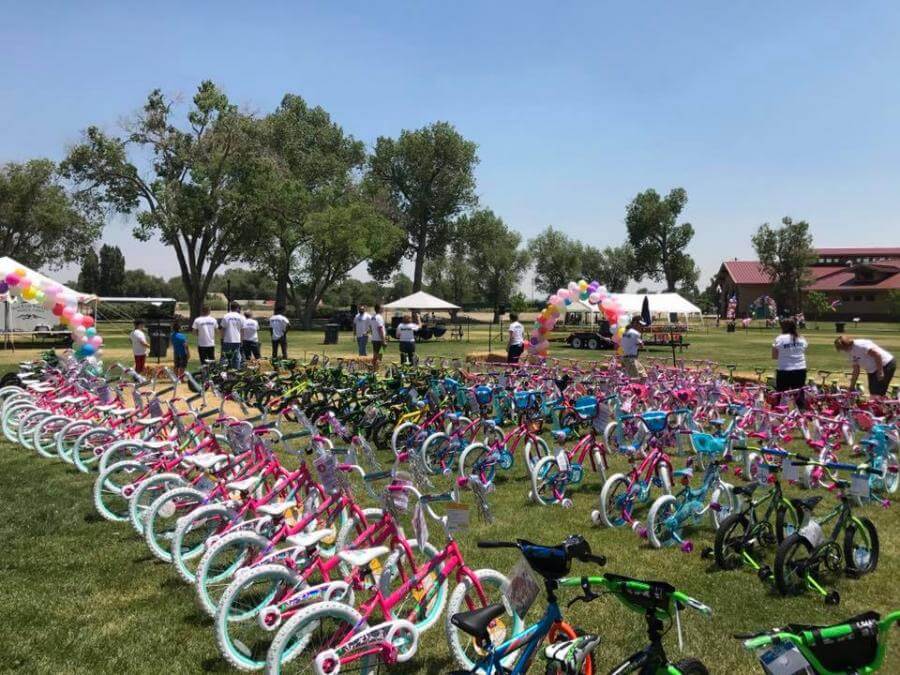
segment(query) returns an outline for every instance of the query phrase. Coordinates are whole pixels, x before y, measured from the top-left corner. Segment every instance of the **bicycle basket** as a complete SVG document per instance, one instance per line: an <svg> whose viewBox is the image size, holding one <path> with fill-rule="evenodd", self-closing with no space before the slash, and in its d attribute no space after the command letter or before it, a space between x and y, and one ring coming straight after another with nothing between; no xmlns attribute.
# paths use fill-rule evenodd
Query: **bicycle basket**
<svg viewBox="0 0 900 675"><path fill-rule="evenodd" d="M597 409L597 399L593 396L582 396L577 399L575 403L575 411L581 419L587 420L595 416Z"/></svg>
<svg viewBox="0 0 900 675"><path fill-rule="evenodd" d="M665 430L667 424L668 414L664 411L648 411L641 414L643 420L650 432L655 433L660 433Z"/></svg>
<svg viewBox="0 0 900 675"><path fill-rule="evenodd" d="M475 387L475 398L479 405L486 405L490 404L493 398L493 392L490 387L482 385Z"/></svg>
<svg viewBox="0 0 900 675"><path fill-rule="evenodd" d="M716 437L706 433L692 433L690 436L693 449L696 453L709 455L720 454L724 453L727 438L723 437Z"/></svg>
<svg viewBox="0 0 900 675"><path fill-rule="evenodd" d="M525 411L533 404L533 396L531 392L514 392L514 406L519 411Z"/></svg>
<svg viewBox="0 0 900 675"><path fill-rule="evenodd" d="M803 637L807 647L826 670L834 672L853 672L871 664L876 659L878 644L878 623L880 616L877 612L869 611L836 625L849 625L852 629L850 633L836 637L827 637L828 627L822 628L810 626L803 627Z"/></svg>

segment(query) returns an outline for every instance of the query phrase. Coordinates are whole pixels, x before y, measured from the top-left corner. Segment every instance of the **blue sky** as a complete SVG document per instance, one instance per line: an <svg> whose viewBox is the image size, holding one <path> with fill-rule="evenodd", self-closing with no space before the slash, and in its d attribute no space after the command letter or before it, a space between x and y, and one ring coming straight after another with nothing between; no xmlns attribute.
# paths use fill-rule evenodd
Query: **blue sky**
<svg viewBox="0 0 900 675"><path fill-rule="evenodd" d="M482 202L529 238L550 224L598 247L622 242L624 207L640 189L684 186L691 199L683 216L698 232L689 250L703 269L702 286L723 258L752 256L749 237L759 224L789 215L809 220L819 245L900 245L895 203L900 168L899 5L895 3L546 2L427 2L235 3L221 2L98 2L38 3L4 2L0 36L0 162L46 156L59 159L89 123L115 130L124 116L136 111L154 86L188 99L201 79L213 78L242 106L265 114L289 91L326 108L345 129L366 142L445 119L479 145L478 187ZM132 242L127 221L110 223L104 238L123 247L128 265L168 276L177 273L177 263L157 245Z"/></svg>

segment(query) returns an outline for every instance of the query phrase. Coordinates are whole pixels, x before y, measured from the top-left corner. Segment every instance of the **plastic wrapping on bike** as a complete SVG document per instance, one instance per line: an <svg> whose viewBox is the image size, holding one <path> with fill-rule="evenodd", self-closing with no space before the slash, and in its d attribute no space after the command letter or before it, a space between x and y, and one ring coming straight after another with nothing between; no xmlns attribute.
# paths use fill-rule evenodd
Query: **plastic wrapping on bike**
<svg viewBox="0 0 900 675"><path fill-rule="evenodd" d="M676 590L672 585L666 582L642 580L608 573L603 576L608 580L622 583L622 587L614 591L630 604L645 610L661 610L667 613L670 609L671 597ZM649 590L640 590L632 589L627 586L629 582L649 585Z"/></svg>
<svg viewBox="0 0 900 675"><path fill-rule="evenodd" d="M872 663L876 657L878 645L878 623L880 616L877 612L869 611L839 623L824 627L812 626L789 626L790 632L803 635L809 649L827 670L838 672L858 670ZM849 624L851 632L838 637L824 637L822 632L827 632L828 628L837 627Z"/></svg>

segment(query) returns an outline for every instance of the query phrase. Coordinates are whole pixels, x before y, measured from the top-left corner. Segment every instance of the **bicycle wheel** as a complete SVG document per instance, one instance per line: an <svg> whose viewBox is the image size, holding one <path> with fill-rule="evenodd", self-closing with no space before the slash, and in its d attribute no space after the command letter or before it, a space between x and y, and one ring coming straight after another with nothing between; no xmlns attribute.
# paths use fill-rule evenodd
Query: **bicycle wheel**
<svg viewBox="0 0 900 675"><path fill-rule="evenodd" d="M709 672L705 665L699 660L694 658L689 658L681 660L674 664L674 668L683 675L709 675Z"/></svg>
<svg viewBox="0 0 900 675"><path fill-rule="evenodd" d="M717 529L714 544L714 553L716 564L720 569L731 570L739 568L742 564L749 521L745 515L738 513L734 513L723 520Z"/></svg>
<svg viewBox="0 0 900 675"><path fill-rule="evenodd" d="M429 436L423 443L421 451L421 455L423 463L427 471L432 475L443 473L452 470L455 457L451 449L456 439L452 439L449 435L443 432L435 432Z"/></svg>
<svg viewBox="0 0 900 675"><path fill-rule="evenodd" d="M775 534L776 540L780 545L786 538L799 531L802 524L802 518L792 503L784 498L782 503L777 509L776 513Z"/></svg>
<svg viewBox="0 0 900 675"><path fill-rule="evenodd" d="M144 517L144 538L152 554L164 562L172 562L171 544L179 518L189 513L202 504L206 496L203 492L192 487L177 487L158 496L148 508Z"/></svg>
<svg viewBox="0 0 900 675"><path fill-rule="evenodd" d="M671 495L663 495L656 499L651 506L648 516L647 527L650 543L656 548L662 548L666 546L677 544L683 541L682 534L682 523L674 517L678 509L676 498Z"/></svg>
<svg viewBox="0 0 900 675"><path fill-rule="evenodd" d="M134 491L129 500L129 518L132 526L139 535L143 535L145 518L151 506L157 497L177 487L185 486L187 482L183 477L175 473L162 473L153 476L149 476L135 487Z"/></svg>
<svg viewBox="0 0 900 675"><path fill-rule="evenodd" d="M493 622L489 629L492 643L496 645L500 644L511 636L521 632L523 624L521 618L511 612L504 600L504 593L509 584L509 580L498 572L488 569L474 571L486 595L485 601L481 601L470 579L464 578L455 588L448 603L445 622L445 629L451 653L459 666L466 671L473 670L477 661L485 656L486 652L473 637L460 630L452 624L451 619L457 613L474 610L495 603L502 603L507 610ZM514 662L519 652L514 652L505 659L503 665L508 668Z"/></svg>
<svg viewBox="0 0 900 675"><path fill-rule="evenodd" d="M559 465L555 457L543 457L535 466L531 472L531 499L537 503L544 506L556 504L558 500L556 495L562 485L563 491L565 486L561 481Z"/></svg>
<svg viewBox="0 0 900 675"><path fill-rule="evenodd" d="M228 534L219 539L204 553L196 572L195 587L201 608L211 617L215 616L219 600L239 570L245 567L258 558L261 552L269 546L269 539L252 531L236 531Z"/></svg>
<svg viewBox="0 0 900 675"><path fill-rule="evenodd" d="M84 432L74 443L71 454L75 467L83 473L89 473L96 465L100 471L105 470L110 464L104 465L103 469L99 469L99 463L104 449L117 438L115 432L105 428L98 428ZM126 460L123 456L122 461Z"/></svg>
<svg viewBox="0 0 900 675"><path fill-rule="evenodd" d="M129 511L127 494L123 494L123 490L131 486L133 482L145 475L148 469L146 465L138 461L125 461L114 464L98 476L94 484L93 494L95 507L102 517L113 522L125 522L128 518Z"/></svg>
<svg viewBox="0 0 900 675"><path fill-rule="evenodd" d="M67 426L72 423L71 419L62 415L50 415L41 419L31 432L32 437L31 440L33 447L39 455L49 459L62 459L69 462L65 456L60 457L57 451L57 435Z"/></svg>
<svg viewBox="0 0 900 675"><path fill-rule="evenodd" d="M627 522L626 515L630 516L633 505L633 500L629 494L628 479L624 474L616 473L609 477L601 489L600 500L599 519L606 526L612 528L623 526Z"/></svg>
<svg viewBox="0 0 900 675"><path fill-rule="evenodd" d="M420 631L424 631L433 626L440 616L447 602L448 579L441 577L439 566L425 576L419 585L411 589L391 609L391 613L394 618L409 620ZM383 596L388 597L404 582L404 576L411 576L414 572L409 566L407 558L400 550L395 550L388 559L382 572L378 579L378 585ZM416 540L409 540L410 546L417 555L416 565L424 565L438 555L438 551L428 543L421 548ZM406 565L405 571L400 569Z"/></svg>
<svg viewBox="0 0 900 675"><path fill-rule="evenodd" d="M480 443L475 443L468 446L460 456L459 466L460 476L467 479L471 476L475 476L485 485L492 484L496 476L497 464L496 453L490 448Z"/></svg>
<svg viewBox="0 0 900 675"><path fill-rule="evenodd" d="M311 675L323 671L316 667L316 657L339 646L357 631L367 628L361 616L355 609L336 602L322 602L298 612L279 629L269 649L266 661L266 672L272 675L284 673L302 673ZM340 672L352 672L358 675L375 675L378 659L369 655L348 663L341 663Z"/></svg>
<svg viewBox="0 0 900 675"><path fill-rule="evenodd" d="M60 459L74 465L73 451L78 438L83 434L90 430L95 428L94 422L83 420L75 420L62 428L56 437L56 452Z"/></svg>
<svg viewBox="0 0 900 675"><path fill-rule="evenodd" d="M392 433L390 443L395 456L407 450L411 452L419 450L415 443L415 439L419 436L422 431L421 427L417 424L410 422L405 422L396 427Z"/></svg>
<svg viewBox="0 0 900 675"><path fill-rule="evenodd" d="M853 517L850 525L846 528L844 538L844 558L847 569L858 575L867 574L875 571L878 563L880 548L878 534L874 524L871 520L865 517Z"/></svg>
<svg viewBox="0 0 900 675"><path fill-rule="evenodd" d="M549 446L544 439L539 436L527 437L524 446L524 451L526 462L526 466L530 472L538 462L545 457L551 456L551 452Z"/></svg>
<svg viewBox="0 0 900 675"><path fill-rule="evenodd" d="M37 406L29 399L12 402L8 407L4 404L4 412L2 420L2 430L4 435L10 443L18 444L18 427L21 419L33 411L37 410Z"/></svg>
<svg viewBox="0 0 900 675"><path fill-rule="evenodd" d="M192 586L196 581L196 568L207 548L208 540L227 526L235 516L234 511L224 504L210 504L196 509L178 520L171 543L170 550L173 564L180 577Z"/></svg>
<svg viewBox="0 0 900 675"><path fill-rule="evenodd" d="M799 532L795 532L783 541L777 550L774 566L776 585L781 595L798 595L806 589L806 574L810 573L805 566L812 553L812 546Z"/></svg>
<svg viewBox="0 0 900 675"><path fill-rule="evenodd" d="M21 417L16 432L17 442L23 447L30 450L37 451L33 442L33 433L38 427L41 421L53 415L50 411L41 409L35 409ZM43 455L47 458L56 458L55 453L47 455Z"/></svg>

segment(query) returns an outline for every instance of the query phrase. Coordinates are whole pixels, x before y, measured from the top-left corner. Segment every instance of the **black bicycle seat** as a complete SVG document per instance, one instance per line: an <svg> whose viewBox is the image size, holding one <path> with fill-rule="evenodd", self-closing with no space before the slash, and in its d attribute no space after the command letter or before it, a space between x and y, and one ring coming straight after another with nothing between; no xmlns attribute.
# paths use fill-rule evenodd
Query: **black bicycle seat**
<svg viewBox="0 0 900 675"><path fill-rule="evenodd" d="M795 508L799 506L801 508L810 511L824 498L821 495L811 496L812 497L791 499L792 504L794 504Z"/></svg>
<svg viewBox="0 0 900 675"><path fill-rule="evenodd" d="M750 483L750 484L739 486L733 488L733 493L739 495L747 496L748 497L752 496L753 492L759 487L760 483Z"/></svg>
<svg viewBox="0 0 900 675"><path fill-rule="evenodd" d="M487 642L489 638L488 631L491 622L505 612L505 606L501 603L495 603L479 609L454 614L451 618L451 623L461 630L482 642Z"/></svg>

